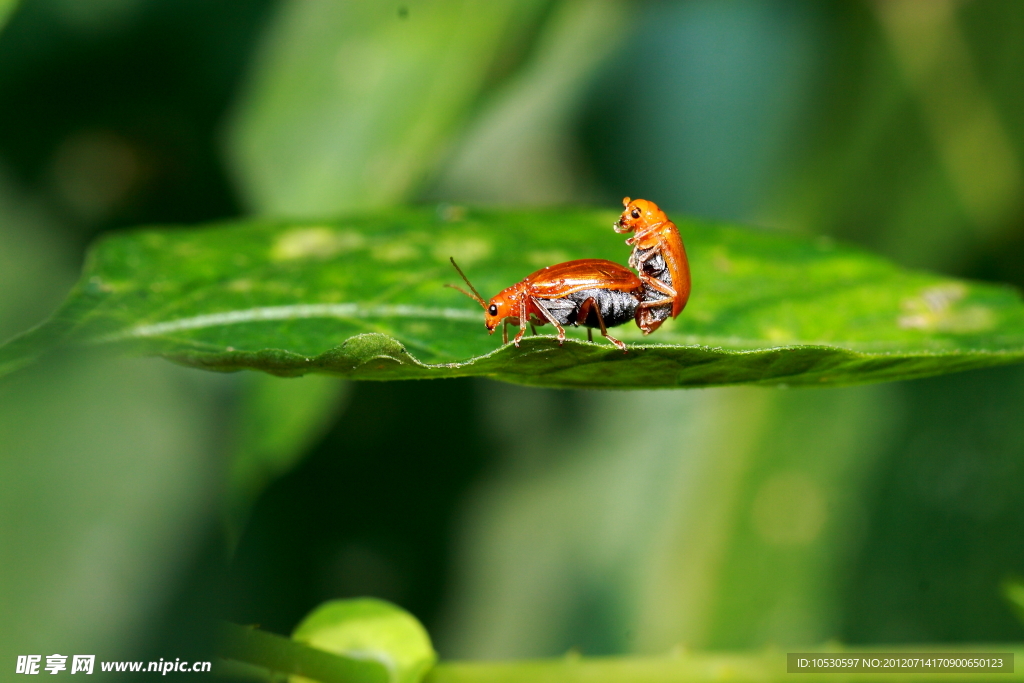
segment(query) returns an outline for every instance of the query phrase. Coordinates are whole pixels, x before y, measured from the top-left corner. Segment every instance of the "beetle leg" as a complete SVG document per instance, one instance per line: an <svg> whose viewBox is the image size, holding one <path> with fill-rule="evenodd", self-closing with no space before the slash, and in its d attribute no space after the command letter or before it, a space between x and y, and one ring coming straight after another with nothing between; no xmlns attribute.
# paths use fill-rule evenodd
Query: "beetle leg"
<svg viewBox="0 0 1024 683"><path fill-rule="evenodd" d="M650 308L645 308L642 304L637 307L634 318L637 325L646 336L656 330L661 325L663 321L655 319L651 316ZM670 299L663 302L671 303Z"/></svg>
<svg viewBox="0 0 1024 683"><path fill-rule="evenodd" d="M535 327L532 321L530 323L530 327L532 335L535 336L537 335Z"/></svg>
<svg viewBox="0 0 1024 683"><path fill-rule="evenodd" d="M508 320L506 317L503 321L503 344L508 345L508 333L507 329L508 325Z"/></svg>
<svg viewBox="0 0 1024 683"><path fill-rule="evenodd" d="M525 295L521 298L519 310L520 329L514 339L515 346L518 347L525 333L528 321L527 314L527 309L526 302L527 298Z"/></svg>
<svg viewBox="0 0 1024 683"><path fill-rule="evenodd" d="M641 243L647 239L659 229L662 223L658 223L653 225L649 225L644 228L638 228L634 233L632 237L635 244Z"/></svg>
<svg viewBox="0 0 1024 683"><path fill-rule="evenodd" d="M599 324L603 326L603 321L600 316L600 312L593 297L590 297L581 303L577 312L577 324L585 324L585 322L589 316L591 308L598 312ZM587 328L589 341L593 341L592 336L592 328L588 326Z"/></svg>
<svg viewBox="0 0 1024 683"><path fill-rule="evenodd" d="M566 337L564 328L544 306L540 299L532 297L533 302L543 315L551 324L555 326L558 331L557 337L560 346L565 341Z"/></svg>
<svg viewBox="0 0 1024 683"><path fill-rule="evenodd" d="M641 253L639 248L634 248L629 257L628 265L638 271L638 273L642 272L644 264L653 256L653 252L648 253L648 255L642 258L637 255Z"/></svg>
<svg viewBox="0 0 1024 683"><path fill-rule="evenodd" d="M669 305L675 302L670 298L665 298L652 301L643 302L639 304L639 309L645 309L658 308Z"/></svg>
<svg viewBox="0 0 1024 683"><path fill-rule="evenodd" d="M584 301L581 305L576 318L581 321L585 321L589 314L591 307L596 314L602 335L625 353L627 351L624 343L608 334L600 309L592 297ZM592 328L588 328L588 339L592 340Z"/></svg>
<svg viewBox="0 0 1024 683"><path fill-rule="evenodd" d="M576 318L577 324L584 324L589 315L591 307L596 307L596 303L592 296L581 303L577 311ZM588 327L588 336L592 328Z"/></svg>
<svg viewBox="0 0 1024 683"><path fill-rule="evenodd" d="M641 270L639 270L638 275L639 279L645 284L673 299L677 296L676 290L662 281L649 275Z"/></svg>
<svg viewBox="0 0 1024 683"><path fill-rule="evenodd" d="M606 339L622 350L624 354L628 352L625 343L619 340L604 332L603 335Z"/></svg>

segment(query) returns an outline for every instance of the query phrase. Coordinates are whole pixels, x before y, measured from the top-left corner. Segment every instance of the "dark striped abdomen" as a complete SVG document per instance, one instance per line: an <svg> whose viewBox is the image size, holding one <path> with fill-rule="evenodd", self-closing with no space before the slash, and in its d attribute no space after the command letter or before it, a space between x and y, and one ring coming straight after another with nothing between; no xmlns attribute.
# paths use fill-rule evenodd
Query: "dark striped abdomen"
<svg viewBox="0 0 1024 683"><path fill-rule="evenodd" d="M664 283L670 287L673 285L672 276L661 253L657 253L644 263L643 272L648 275ZM647 315L652 319L658 321L663 321L670 317L673 309L673 302L669 301L664 306L648 309ZM643 301L655 301L666 298L665 294L644 283L642 293Z"/></svg>

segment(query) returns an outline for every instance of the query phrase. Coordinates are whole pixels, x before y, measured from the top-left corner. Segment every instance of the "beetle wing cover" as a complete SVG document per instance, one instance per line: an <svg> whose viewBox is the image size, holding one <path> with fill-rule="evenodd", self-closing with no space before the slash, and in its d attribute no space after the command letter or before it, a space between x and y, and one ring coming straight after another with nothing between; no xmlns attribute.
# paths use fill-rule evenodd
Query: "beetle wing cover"
<svg viewBox="0 0 1024 683"><path fill-rule="evenodd" d="M663 230L662 255L670 270L677 295L673 304L672 318L678 316L685 306L689 297L691 286L691 276L687 257L681 237L675 224L669 221Z"/></svg>
<svg viewBox="0 0 1024 683"><path fill-rule="evenodd" d="M543 298L559 298L580 290L597 288L621 291L631 291L639 289L641 285L639 278L627 268L617 263L602 259L581 259L549 266L530 275L528 279L536 296Z"/></svg>

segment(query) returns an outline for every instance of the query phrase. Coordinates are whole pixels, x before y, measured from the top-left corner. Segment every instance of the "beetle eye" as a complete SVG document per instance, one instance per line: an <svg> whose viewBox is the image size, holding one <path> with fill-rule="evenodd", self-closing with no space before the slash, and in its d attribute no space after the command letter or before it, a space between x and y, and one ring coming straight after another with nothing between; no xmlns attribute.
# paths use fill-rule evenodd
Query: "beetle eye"
<svg viewBox="0 0 1024 683"><path fill-rule="evenodd" d="M631 213L631 214L634 219L638 219L640 217L641 213L638 208L634 208Z"/></svg>
<svg viewBox="0 0 1024 683"><path fill-rule="evenodd" d="M491 304L488 309L488 314L492 316L496 316L498 312L498 308L495 304Z"/></svg>

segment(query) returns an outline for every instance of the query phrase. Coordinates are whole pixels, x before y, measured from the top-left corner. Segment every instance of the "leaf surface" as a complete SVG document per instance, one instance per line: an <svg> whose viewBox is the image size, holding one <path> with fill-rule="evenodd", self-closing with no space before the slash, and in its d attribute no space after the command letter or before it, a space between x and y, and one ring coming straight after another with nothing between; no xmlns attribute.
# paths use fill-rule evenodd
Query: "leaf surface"
<svg viewBox="0 0 1024 683"><path fill-rule="evenodd" d="M487 334L479 305L443 284L460 282L447 260L454 255L482 295L489 297L540 267L575 258L605 258L625 263L630 250L610 228L616 213L581 209L521 211L484 210L442 205L392 210L315 223L241 221L196 228L147 229L108 237L93 248L80 282L51 321L0 348L0 374L25 364L47 349L67 343L115 345L133 353L163 356L180 363L215 370L258 369L286 377L321 371L359 379L437 378L480 375L518 383L562 387L636 388L755 384L828 385L910 378L1024 360L1024 305L1015 289L899 269L879 257L823 240L690 220L677 220L691 259L694 292L683 314L646 338L631 323L613 331L630 346L626 355L603 341L586 342L586 331L569 329L570 339L560 348L547 326L517 348Z"/></svg>

